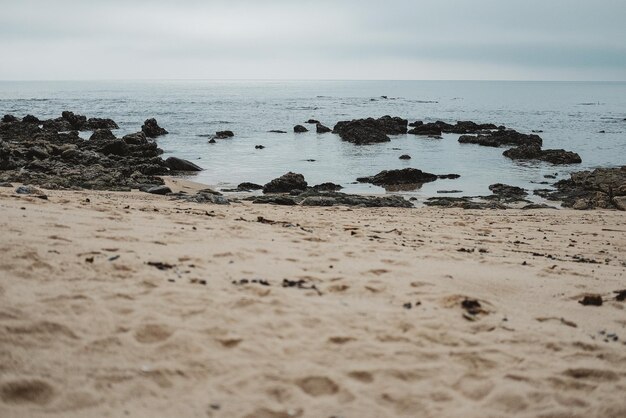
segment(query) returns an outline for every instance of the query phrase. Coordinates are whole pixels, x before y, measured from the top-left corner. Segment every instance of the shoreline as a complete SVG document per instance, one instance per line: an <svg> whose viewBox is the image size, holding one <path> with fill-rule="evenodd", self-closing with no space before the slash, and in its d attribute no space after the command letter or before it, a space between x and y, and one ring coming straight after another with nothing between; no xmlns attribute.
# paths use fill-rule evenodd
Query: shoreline
<svg viewBox="0 0 626 418"><path fill-rule="evenodd" d="M138 192L123 192L46 190L47 201L0 187L3 229L0 292L0 416L128 416L342 417L491 415L622 416L626 413L622 395L626 389L624 301L617 301L615 291L625 289L626 218L618 211L533 210L475 210L424 208L290 207L234 202L227 206L191 203ZM201 186L181 179L166 179L174 189L195 192ZM587 295L601 295L603 306L585 306L579 303Z"/></svg>

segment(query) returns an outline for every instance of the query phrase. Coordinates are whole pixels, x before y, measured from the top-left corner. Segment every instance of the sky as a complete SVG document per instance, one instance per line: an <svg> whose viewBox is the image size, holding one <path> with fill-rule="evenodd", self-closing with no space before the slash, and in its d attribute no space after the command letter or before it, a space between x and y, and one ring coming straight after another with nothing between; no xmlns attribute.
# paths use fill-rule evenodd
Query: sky
<svg viewBox="0 0 626 418"><path fill-rule="evenodd" d="M0 80L190 79L391 79L414 80L626 80L626 0L268 0L0 0Z"/></svg>

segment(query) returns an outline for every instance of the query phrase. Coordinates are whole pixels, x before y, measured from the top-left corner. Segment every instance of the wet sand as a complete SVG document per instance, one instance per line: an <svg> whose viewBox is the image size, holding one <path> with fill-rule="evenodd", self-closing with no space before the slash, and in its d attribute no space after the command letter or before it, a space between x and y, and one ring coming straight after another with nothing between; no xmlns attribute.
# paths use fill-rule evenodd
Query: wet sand
<svg viewBox="0 0 626 418"><path fill-rule="evenodd" d="M626 289L626 214L614 211L476 211L423 209L372 209L281 207L236 203L229 206L199 205L141 193L47 191L48 200L15 195L12 188L0 188L0 417L121 417L365 417L420 416L626 417L626 302L616 300L614 291ZM584 306L578 302L588 295L601 295L603 306Z"/></svg>

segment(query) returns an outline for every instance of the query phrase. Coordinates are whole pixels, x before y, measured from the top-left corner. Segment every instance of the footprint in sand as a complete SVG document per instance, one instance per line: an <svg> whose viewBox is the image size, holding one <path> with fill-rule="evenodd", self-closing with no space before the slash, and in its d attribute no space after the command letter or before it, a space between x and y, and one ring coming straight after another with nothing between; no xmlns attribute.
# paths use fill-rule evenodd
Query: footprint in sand
<svg viewBox="0 0 626 418"><path fill-rule="evenodd" d="M335 382L330 379L326 377L312 376L297 380L295 384L306 393L311 396L315 397L332 395L336 394L339 390L339 386Z"/></svg>
<svg viewBox="0 0 626 418"><path fill-rule="evenodd" d="M154 324L147 324L141 326L136 330L135 334L135 338L139 343L149 344L161 342L167 340L174 332L168 327L164 325Z"/></svg>
<svg viewBox="0 0 626 418"><path fill-rule="evenodd" d="M55 392L52 386L44 381L35 379L23 379L6 382L0 385L0 398L4 403L11 404L31 404L44 405L50 402L55 396Z"/></svg>

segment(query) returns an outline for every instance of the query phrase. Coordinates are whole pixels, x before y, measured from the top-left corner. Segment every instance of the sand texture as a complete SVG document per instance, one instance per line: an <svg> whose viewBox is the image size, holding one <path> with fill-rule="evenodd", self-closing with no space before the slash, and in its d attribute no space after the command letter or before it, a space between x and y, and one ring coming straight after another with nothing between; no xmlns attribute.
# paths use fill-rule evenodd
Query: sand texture
<svg viewBox="0 0 626 418"><path fill-rule="evenodd" d="M616 291L626 288L626 214L615 211L474 211L425 209L367 209L280 207L237 203L230 206L198 205L140 193L80 192L48 192L49 200L15 195L12 188L1 188L0 199L0 417L240 417L253 418L322 417L626 417L626 302L616 300ZM578 302L586 295L601 295L603 306L584 306Z"/></svg>

